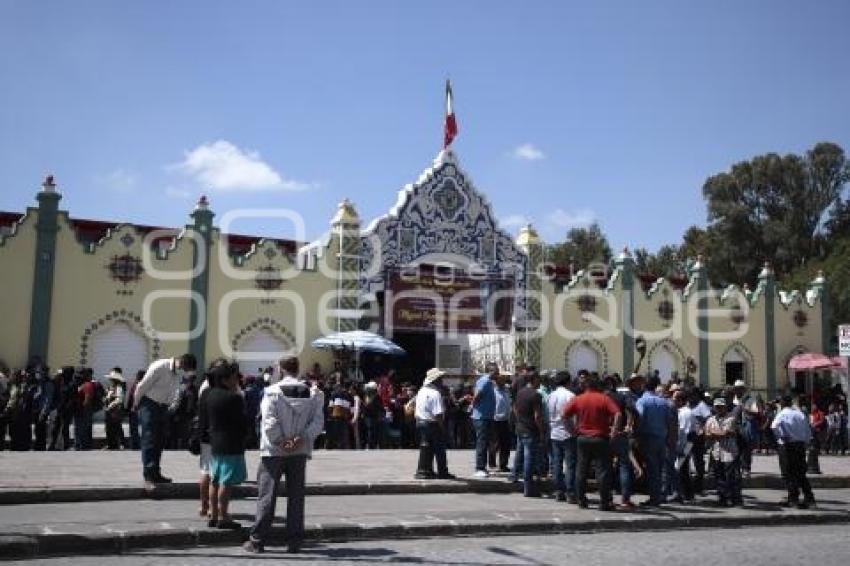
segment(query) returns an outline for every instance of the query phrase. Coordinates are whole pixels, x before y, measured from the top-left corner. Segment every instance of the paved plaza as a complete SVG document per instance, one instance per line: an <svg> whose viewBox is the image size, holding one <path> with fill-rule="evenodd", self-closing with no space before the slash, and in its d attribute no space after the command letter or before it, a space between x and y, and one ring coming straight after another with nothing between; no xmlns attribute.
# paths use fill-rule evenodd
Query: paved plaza
<svg viewBox="0 0 850 566"><path fill-rule="evenodd" d="M779 484L776 457L756 456L744 508L719 509L710 496L689 505L666 505L661 510L607 513L593 509L585 510L544 497L539 499L523 498L502 474L482 480L472 479L472 451L449 451L450 469L459 476L457 481L421 481L412 479L417 457L416 451L319 451L315 452L308 470L307 537L314 544L332 541L418 539L439 536L530 535L611 531L657 530L665 532L683 528L718 528L768 525L844 523L850 521L850 458L822 457L823 475L813 477L819 506L809 510L787 509L778 505L784 493L781 489L755 489L757 484ZM209 529L197 516L196 459L184 451L168 451L163 458L164 471L176 481L169 489L149 494L141 488L139 454L129 450L55 453L3 453L0 466L0 556L9 557L122 553L155 548L185 549L200 546L225 547L239 543L242 533ZM234 518L248 526L252 520L255 503L251 480L233 503ZM257 452L248 452L249 469L257 465ZM274 533L283 531L280 516Z"/></svg>

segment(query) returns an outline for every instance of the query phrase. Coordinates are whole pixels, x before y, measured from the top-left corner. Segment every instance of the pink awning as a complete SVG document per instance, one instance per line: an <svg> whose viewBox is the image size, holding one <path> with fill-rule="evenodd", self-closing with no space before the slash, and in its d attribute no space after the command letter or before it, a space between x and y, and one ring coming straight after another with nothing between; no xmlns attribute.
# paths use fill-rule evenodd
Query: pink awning
<svg viewBox="0 0 850 566"><path fill-rule="evenodd" d="M789 360L788 368L792 370L815 370L830 369L839 367L833 359L822 354L810 352L796 355Z"/></svg>

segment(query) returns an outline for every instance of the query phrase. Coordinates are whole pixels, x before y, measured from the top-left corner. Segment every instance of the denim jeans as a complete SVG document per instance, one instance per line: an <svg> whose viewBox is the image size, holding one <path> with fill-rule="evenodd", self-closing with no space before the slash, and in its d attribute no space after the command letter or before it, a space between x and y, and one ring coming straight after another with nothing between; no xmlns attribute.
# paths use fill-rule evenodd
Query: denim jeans
<svg viewBox="0 0 850 566"><path fill-rule="evenodd" d="M600 497L601 505L610 505L612 501L610 482L611 455L610 448L610 442L608 438L588 437L579 437L577 441L577 450L578 454L577 461L578 468L577 477L577 496L580 502L586 502L587 478L591 462L595 462L596 477Z"/></svg>
<svg viewBox="0 0 850 566"><path fill-rule="evenodd" d="M741 494L740 475L740 461L737 459L732 462L724 462L714 461L714 467L716 486L718 495L720 502L727 502L740 503L742 498Z"/></svg>
<svg viewBox="0 0 850 566"><path fill-rule="evenodd" d="M616 477L619 484L619 490L623 503L629 502L631 498L633 487L633 471L630 456L630 438L624 434L611 439L611 449L617 459L617 473Z"/></svg>
<svg viewBox="0 0 850 566"><path fill-rule="evenodd" d="M436 422L417 421L417 430L419 438L419 461L417 472L430 473L434 473L433 462L436 458L437 470L436 474L443 475L448 474L446 450L445 432L440 424Z"/></svg>
<svg viewBox="0 0 850 566"><path fill-rule="evenodd" d="M662 470L665 462L666 448L666 438L645 435L640 437L639 443L642 456L643 456L646 469L646 481L649 500L654 503L659 503L663 500L662 493Z"/></svg>
<svg viewBox="0 0 850 566"><path fill-rule="evenodd" d="M131 411L128 417L130 440L130 448L134 450L140 449L139 420L138 415L136 411Z"/></svg>
<svg viewBox="0 0 850 566"><path fill-rule="evenodd" d="M760 436L760 432L757 419L745 419L742 427L741 436L742 441L741 446L740 465L741 469L748 472L751 470L752 460L752 453L754 449L758 444Z"/></svg>
<svg viewBox="0 0 850 566"><path fill-rule="evenodd" d="M168 418L167 405L158 403L144 396L139 402L138 411L138 417L141 428L141 455L143 467L143 474L146 479L151 479L160 473L160 463L165 437Z"/></svg>
<svg viewBox="0 0 850 566"><path fill-rule="evenodd" d="M551 440L551 447L553 475L553 487L556 493L563 493L570 497L575 497L577 492L576 485L577 446L575 436L564 440Z"/></svg>
<svg viewBox="0 0 850 566"><path fill-rule="evenodd" d="M92 420L93 415L91 411L78 411L74 416L74 446L75 450L91 450L93 442L92 435L92 429L93 425Z"/></svg>
<svg viewBox="0 0 850 566"><path fill-rule="evenodd" d="M487 466L488 450L493 423L493 419L473 419L473 423L475 430L476 437L475 442L475 467L476 471L486 471Z"/></svg>
<svg viewBox="0 0 850 566"><path fill-rule="evenodd" d="M516 452L518 456L522 452L522 459L521 463L515 457L515 467L512 473L513 476L518 477L521 471L524 482L524 492L525 496L538 495L538 489L534 481L534 474L538 471L539 449L540 439L538 434L534 433L519 433L517 436L517 443ZM521 464L522 469L516 467Z"/></svg>

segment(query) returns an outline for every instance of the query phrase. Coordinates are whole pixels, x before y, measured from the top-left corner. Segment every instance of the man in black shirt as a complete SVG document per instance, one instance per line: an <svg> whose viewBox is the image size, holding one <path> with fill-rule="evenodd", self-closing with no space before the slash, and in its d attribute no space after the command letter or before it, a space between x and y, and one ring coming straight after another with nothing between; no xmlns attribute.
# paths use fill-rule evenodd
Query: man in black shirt
<svg viewBox="0 0 850 566"><path fill-rule="evenodd" d="M541 436L543 430L543 419L542 398L538 390L540 380L537 372L526 374L525 385L518 391L513 410L516 424L517 440L517 453L522 452L522 458L524 485L524 496L529 497L540 497L539 486L533 481L533 475L539 455ZM520 470L514 469L514 475L518 477ZM515 469L518 460L515 456Z"/></svg>

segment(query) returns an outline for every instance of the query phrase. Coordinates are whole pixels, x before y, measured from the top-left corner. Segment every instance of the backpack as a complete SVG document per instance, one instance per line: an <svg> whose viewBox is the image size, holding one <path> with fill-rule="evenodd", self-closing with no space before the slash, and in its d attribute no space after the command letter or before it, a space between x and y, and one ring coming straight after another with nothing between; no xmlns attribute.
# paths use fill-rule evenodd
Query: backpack
<svg viewBox="0 0 850 566"><path fill-rule="evenodd" d="M105 389L103 385L100 381L94 381L94 391L92 396L91 407L91 411L94 413L104 410L104 401L106 394Z"/></svg>

